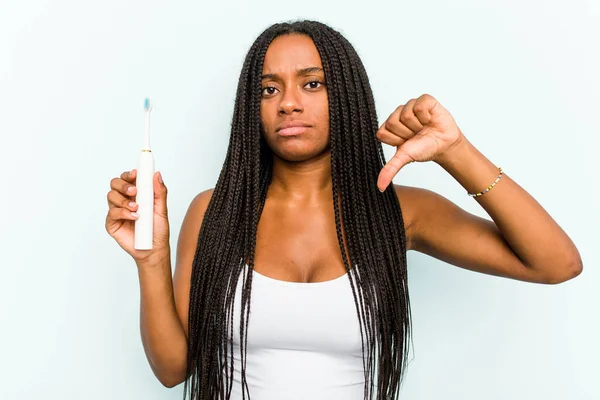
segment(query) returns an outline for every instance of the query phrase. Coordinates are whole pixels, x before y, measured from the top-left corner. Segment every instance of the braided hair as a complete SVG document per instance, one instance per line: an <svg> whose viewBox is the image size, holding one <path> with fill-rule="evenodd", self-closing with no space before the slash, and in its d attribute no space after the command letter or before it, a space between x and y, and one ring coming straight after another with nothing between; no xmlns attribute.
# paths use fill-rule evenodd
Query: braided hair
<svg viewBox="0 0 600 400"><path fill-rule="evenodd" d="M242 279L240 329L241 377L243 397L250 396L246 379L246 351L257 228L272 175L273 156L261 133L260 109L263 61L269 44L280 35L298 34L306 35L312 39L321 57L328 91L330 122L331 169L334 212L337 236L344 265L347 271L360 325L365 379L364 399L396 399L406 370L411 323L407 278L405 229L398 198L392 187L381 194L376 185L378 175L385 162L382 146L376 138L378 125L373 96L365 69L355 49L340 33L323 23L312 21L274 24L258 36L246 55L239 79L227 154L200 230L192 269L190 293L188 350L184 400L189 392L192 400L230 399L233 382L233 313L235 292L238 280ZM344 246L342 230L347 237L348 255Z"/></svg>

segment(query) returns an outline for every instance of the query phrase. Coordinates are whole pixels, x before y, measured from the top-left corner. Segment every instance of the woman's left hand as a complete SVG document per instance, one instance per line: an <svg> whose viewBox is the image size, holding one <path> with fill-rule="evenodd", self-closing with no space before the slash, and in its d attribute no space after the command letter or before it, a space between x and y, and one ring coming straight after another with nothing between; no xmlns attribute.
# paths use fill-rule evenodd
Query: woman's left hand
<svg viewBox="0 0 600 400"><path fill-rule="evenodd" d="M377 185L380 191L384 191L392 181L393 177L407 164L417 161L434 161L438 163L442 163L447 160L452 152L466 141L462 133L451 114L431 95L425 94L416 99L412 99L405 104L398 107L380 127L377 132L377 139L386 144L397 147L396 154L384 167L379 174Z"/></svg>

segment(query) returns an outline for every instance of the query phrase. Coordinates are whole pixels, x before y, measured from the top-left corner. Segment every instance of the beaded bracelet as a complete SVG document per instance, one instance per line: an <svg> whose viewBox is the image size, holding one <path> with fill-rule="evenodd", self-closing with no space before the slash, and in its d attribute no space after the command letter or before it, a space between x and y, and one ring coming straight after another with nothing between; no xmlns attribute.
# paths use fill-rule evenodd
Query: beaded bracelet
<svg viewBox="0 0 600 400"><path fill-rule="evenodd" d="M482 195L486 193L493 188L500 179L501 179L503 172L501 167L499 167L499 172L500 172L497 178L494 183L489 186L488 188L481 192L473 194L468 193L469 196L473 197L477 197Z"/></svg>

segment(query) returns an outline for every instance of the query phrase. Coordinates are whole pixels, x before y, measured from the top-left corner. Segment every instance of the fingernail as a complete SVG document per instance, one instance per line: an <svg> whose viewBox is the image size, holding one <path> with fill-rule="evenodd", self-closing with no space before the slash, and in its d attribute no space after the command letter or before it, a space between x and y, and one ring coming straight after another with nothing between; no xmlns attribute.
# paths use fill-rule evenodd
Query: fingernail
<svg viewBox="0 0 600 400"><path fill-rule="evenodd" d="M132 187L131 185L130 188L129 186L127 190L129 193L133 193L134 189L133 185Z"/></svg>
<svg viewBox="0 0 600 400"><path fill-rule="evenodd" d="M163 183L162 176L160 172L158 172L158 179L161 184Z"/></svg>
<svg viewBox="0 0 600 400"><path fill-rule="evenodd" d="M378 188L378 190L379 190L381 194L382 192L383 194L384 190L382 190Z"/></svg>
<svg viewBox="0 0 600 400"><path fill-rule="evenodd" d="M131 216L135 218L136 218L140 215L139 214L135 212L131 212Z"/></svg>
<svg viewBox="0 0 600 400"><path fill-rule="evenodd" d="M129 206L133 208L134 206L135 208L136 203L134 202L129 202Z"/></svg>

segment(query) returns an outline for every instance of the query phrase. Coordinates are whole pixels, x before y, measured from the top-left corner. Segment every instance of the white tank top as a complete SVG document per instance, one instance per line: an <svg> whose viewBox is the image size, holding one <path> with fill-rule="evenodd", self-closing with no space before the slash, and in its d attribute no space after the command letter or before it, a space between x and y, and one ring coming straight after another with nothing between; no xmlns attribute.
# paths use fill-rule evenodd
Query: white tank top
<svg viewBox="0 0 600 400"><path fill-rule="evenodd" d="M359 320L347 274L325 282L310 283L288 282L268 277L254 271L247 336L246 377L251 400L321 400L364 400L364 374ZM239 323L240 318L242 275L238 281L234 313L234 379L231 400L242 399Z"/></svg>

